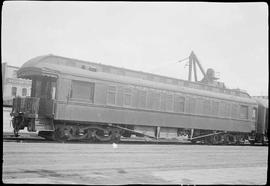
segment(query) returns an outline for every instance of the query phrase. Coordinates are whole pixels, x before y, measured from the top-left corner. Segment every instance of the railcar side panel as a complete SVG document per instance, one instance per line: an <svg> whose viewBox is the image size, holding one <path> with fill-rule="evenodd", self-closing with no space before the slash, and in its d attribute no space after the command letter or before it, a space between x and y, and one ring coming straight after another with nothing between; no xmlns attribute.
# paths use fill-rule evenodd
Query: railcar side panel
<svg viewBox="0 0 270 186"><path fill-rule="evenodd" d="M254 122L246 120L239 120L220 118L216 118L204 116L199 116L186 114L172 113L157 112L149 111L139 111L136 109L130 109L118 107L101 106L97 106L85 105L85 103L69 102L69 104L65 106L66 111L64 115L59 115L58 119L70 121L81 121L107 123L112 123L125 124L136 125L161 126L165 127L186 128L193 128L215 130L235 131L244 132L250 132L255 129ZM61 109L61 105L56 108Z"/></svg>
<svg viewBox="0 0 270 186"><path fill-rule="evenodd" d="M231 115L230 103L227 101L201 97L202 96L192 96L193 101L195 100L194 105L192 105L190 95L175 92L165 91L164 95L171 95L171 108L170 112L165 112L168 106L166 102L167 100L161 96L160 90L149 89L117 83L112 83L104 81L87 79L83 79L94 84L94 102L89 102L85 100L71 99L70 96L72 87L72 80L63 78L59 78L58 97L55 119L58 120L91 122L127 124L134 125L147 125L182 128L194 128L216 130L220 130L246 132L251 132L255 126L254 121L251 121L252 108L248 106L247 115L246 120L230 119ZM145 110L138 107L142 98L139 92L143 90L147 92L147 96L145 108L151 110ZM174 106L177 96L178 96L178 100L184 104L178 108ZM217 102L219 106L217 110L211 110L216 107L211 106L212 101ZM161 104L162 102L166 108L162 109ZM220 116L226 118L217 118L214 116ZM178 113L173 113L176 109ZM163 102L160 101L162 97ZM196 115L189 114L191 113Z"/></svg>

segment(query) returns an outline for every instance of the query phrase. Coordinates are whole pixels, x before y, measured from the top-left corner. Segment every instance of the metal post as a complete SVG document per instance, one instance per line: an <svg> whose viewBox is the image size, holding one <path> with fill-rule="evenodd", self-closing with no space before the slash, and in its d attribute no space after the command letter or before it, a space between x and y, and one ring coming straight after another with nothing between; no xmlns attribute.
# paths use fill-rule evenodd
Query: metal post
<svg viewBox="0 0 270 186"><path fill-rule="evenodd" d="M188 80L191 81L192 76L191 78L192 70L192 52L191 55L189 57L189 75Z"/></svg>
<svg viewBox="0 0 270 186"><path fill-rule="evenodd" d="M156 128L156 138L157 140L160 136L160 127L158 125Z"/></svg>
<svg viewBox="0 0 270 186"><path fill-rule="evenodd" d="M195 129L191 129L191 133L190 138L191 140L193 138L194 130Z"/></svg>
<svg viewBox="0 0 270 186"><path fill-rule="evenodd" d="M195 61L198 65L200 69L204 76L206 76L206 74L200 63L195 54L194 55L194 59Z"/></svg>
<svg viewBox="0 0 270 186"><path fill-rule="evenodd" d="M197 76L196 67L196 63L194 59L193 58L193 62L194 74L195 82L197 82Z"/></svg>

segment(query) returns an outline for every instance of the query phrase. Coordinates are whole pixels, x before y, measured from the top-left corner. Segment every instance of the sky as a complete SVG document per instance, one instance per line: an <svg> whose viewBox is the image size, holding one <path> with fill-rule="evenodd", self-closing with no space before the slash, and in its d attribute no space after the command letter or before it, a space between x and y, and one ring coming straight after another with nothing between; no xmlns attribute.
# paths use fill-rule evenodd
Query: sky
<svg viewBox="0 0 270 186"><path fill-rule="evenodd" d="M65 2L19 1L5 1L2 7L1 47L2 53L2 61L14 66L20 66L28 60L37 56L52 54L136 70L158 74L187 80L188 72L187 61L179 63L178 61L188 57L193 50L204 69L212 68L218 73L219 81L224 82L228 88L239 88L245 90L252 96L268 95L268 81L269 77L268 54L268 5L264 3L233 3L187 2L75 2L69 1ZM200 80L202 75L198 71Z"/></svg>

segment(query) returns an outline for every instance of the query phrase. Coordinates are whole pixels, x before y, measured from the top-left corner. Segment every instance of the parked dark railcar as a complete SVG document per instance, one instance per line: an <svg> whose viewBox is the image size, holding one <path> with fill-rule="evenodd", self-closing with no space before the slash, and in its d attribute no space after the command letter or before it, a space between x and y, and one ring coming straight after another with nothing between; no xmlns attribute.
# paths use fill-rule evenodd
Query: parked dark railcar
<svg viewBox="0 0 270 186"><path fill-rule="evenodd" d="M267 139L268 133L268 101L267 99L255 98L253 98L257 101L258 105L258 117L256 121L256 139L255 141L262 143L268 143L268 137Z"/></svg>
<svg viewBox="0 0 270 186"><path fill-rule="evenodd" d="M213 144L226 143L243 143L245 139L254 142L257 131L256 127L258 108L258 103L243 91L228 89L223 86L215 86L197 82L191 82L162 76L94 63L88 63L83 61L51 55L47 55L31 59L22 66L18 72L18 77L32 79L32 88L31 97L21 98L15 97L12 111L14 132L17 136L19 131L25 127L30 131L39 131L39 135L48 139L57 140L72 140L107 141L119 141L121 136L128 137L132 135L147 136L154 139L161 138L179 138L185 136L192 142L200 141Z"/></svg>

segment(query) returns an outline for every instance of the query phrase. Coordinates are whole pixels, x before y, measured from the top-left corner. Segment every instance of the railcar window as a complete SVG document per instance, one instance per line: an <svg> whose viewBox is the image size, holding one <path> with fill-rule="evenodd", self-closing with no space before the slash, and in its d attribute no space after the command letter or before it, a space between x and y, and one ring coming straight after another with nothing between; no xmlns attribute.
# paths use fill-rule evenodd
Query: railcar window
<svg viewBox="0 0 270 186"><path fill-rule="evenodd" d="M12 87L12 96L16 96L17 92L17 87Z"/></svg>
<svg viewBox="0 0 270 186"><path fill-rule="evenodd" d="M196 103L196 99L195 98L191 98L190 96L189 101L189 112L191 113L195 113Z"/></svg>
<svg viewBox="0 0 270 186"><path fill-rule="evenodd" d="M128 89L124 89L124 105L129 106L131 105L131 89L130 88Z"/></svg>
<svg viewBox="0 0 270 186"><path fill-rule="evenodd" d="M56 82L51 82L51 99L55 99L56 95Z"/></svg>
<svg viewBox="0 0 270 186"><path fill-rule="evenodd" d="M256 120L257 112L257 108L253 108L252 113L252 120Z"/></svg>
<svg viewBox="0 0 270 186"><path fill-rule="evenodd" d="M22 88L22 96L26 96L27 94L27 89L26 88Z"/></svg>
<svg viewBox="0 0 270 186"><path fill-rule="evenodd" d="M203 113L206 114L210 115L211 113L211 104L209 100L203 100Z"/></svg>
<svg viewBox="0 0 270 186"><path fill-rule="evenodd" d="M94 90L95 84L90 82L85 82L73 80L72 83L71 95L70 97L75 99L79 99L88 100L92 102L93 102L94 98Z"/></svg>
<svg viewBox="0 0 270 186"><path fill-rule="evenodd" d="M234 118L238 118L238 105L236 104L232 104L231 113L231 117Z"/></svg>
<svg viewBox="0 0 270 186"><path fill-rule="evenodd" d="M146 100L147 92L144 90L139 90L139 107L141 108L145 108L146 106Z"/></svg>
<svg viewBox="0 0 270 186"><path fill-rule="evenodd" d="M147 107L148 109L152 109L153 107L153 91L151 90L149 90L147 96Z"/></svg>
<svg viewBox="0 0 270 186"><path fill-rule="evenodd" d="M110 86L108 87L107 96L107 104L115 105L116 103L116 87L114 86Z"/></svg>
<svg viewBox="0 0 270 186"><path fill-rule="evenodd" d="M167 94L166 97L166 111L173 111L173 95L171 94Z"/></svg>
<svg viewBox="0 0 270 186"><path fill-rule="evenodd" d="M154 108L153 106L154 110L160 110L160 93L159 92L155 92L154 95Z"/></svg>
<svg viewBox="0 0 270 186"><path fill-rule="evenodd" d="M219 107L219 102L215 101L212 101L212 114L214 115L218 115Z"/></svg>
<svg viewBox="0 0 270 186"><path fill-rule="evenodd" d="M228 104L224 102L221 102L220 105L220 110L219 108L220 112L220 115L223 116L228 116L229 112L228 114L228 108L227 110Z"/></svg>
<svg viewBox="0 0 270 186"><path fill-rule="evenodd" d="M230 103L225 103L225 116L229 117L230 115L230 106L231 108Z"/></svg>
<svg viewBox="0 0 270 186"><path fill-rule="evenodd" d="M96 72L97 70L97 69L93 67L89 67L88 70L91 71Z"/></svg>
<svg viewBox="0 0 270 186"><path fill-rule="evenodd" d="M156 90L150 90L148 96L147 103L148 101L147 106L149 109L158 110L160 109L160 94L156 92L154 91Z"/></svg>
<svg viewBox="0 0 270 186"><path fill-rule="evenodd" d="M248 119L248 106L241 105L240 108L240 118L243 119Z"/></svg>
<svg viewBox="0 0 270 186"><path fill-rule="evenodd" d="M230 104L225 102L221 102L220 107L220 115L223 116L227 117L231 116L230 113Z"/></svg>
<svg viewBox="0 0 270 186"><path fill-rule="evenodd" d="M202 112L203 108L203 101L201 97L196 97L196 102L195 113L198 114L203 114L203 110Z"/></svg>
<svg viewBox="0 0 270 186"><path fill-rule="evenodd" d="M174 111L177 112L184 112L185 101L185 97L179 96L180 95L175 95L174 98Z"/></svg>
<svg viewBox="0 0 270 186"><path fill-rule="evenodd" d="M161 111L165 111L166 109L166 96L165 92L161 92L161 99L160 97L161 102L160 109Z"/></svg>

